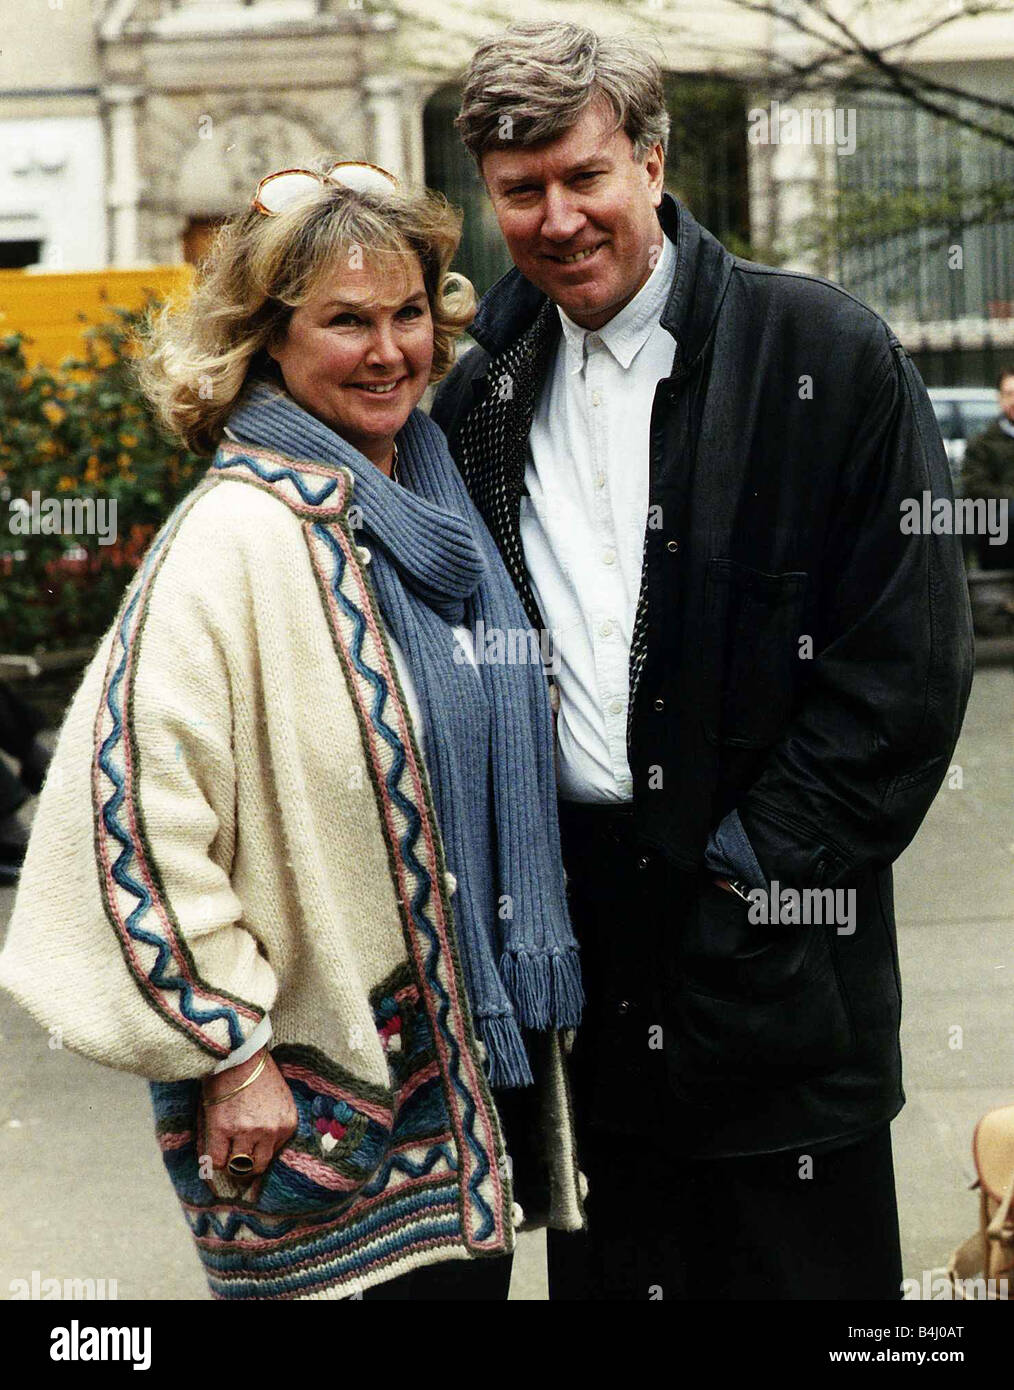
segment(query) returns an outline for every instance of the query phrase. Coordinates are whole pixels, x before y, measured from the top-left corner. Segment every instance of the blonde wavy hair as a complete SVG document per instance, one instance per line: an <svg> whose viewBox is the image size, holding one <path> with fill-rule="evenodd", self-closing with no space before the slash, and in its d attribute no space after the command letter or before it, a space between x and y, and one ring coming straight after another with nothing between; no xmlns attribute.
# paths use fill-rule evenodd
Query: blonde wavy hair
<svg viewBox="0 0 1014 1390"><path fill-rule="evenodd" d="M434 327L434 354L430 382L439 381L453 365L456 339L473 320L476 304L475 289L465 277L448 271L461 237L462 214L436 192L361 193L326 181L318 193L268 217L252 207L222 225L198 268L193 291L150 310L138 333L134 367L141 389L166 430L197 454L213 454L251 367L276 369L266 350L283 342L293 311L313 295L323 277L358 250L367 264L391 254L403 261L414 252L420 263Z"/></svg>

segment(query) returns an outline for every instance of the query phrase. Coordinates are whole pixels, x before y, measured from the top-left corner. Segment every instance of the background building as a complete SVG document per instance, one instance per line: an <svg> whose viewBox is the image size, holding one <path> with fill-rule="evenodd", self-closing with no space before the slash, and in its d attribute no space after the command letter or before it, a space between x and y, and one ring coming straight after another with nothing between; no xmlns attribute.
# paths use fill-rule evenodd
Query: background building
<svg viewBox="0 0 1014 1390"><path fill-rule="evenodd" d="M789 64L811 60L821 46L792 23L815 6L782 0L783 20L747 10L733 0L705 3L517 0L508 9L492 0L396 0L391 5L360 0L24 0L5 18L0 68L0 266L68 270L196 262L219 220L241 209L262 173L325 154L370 159L409 179L437 186L467 211L460 265L484 290L508 264L476 174L454 131L462 71L478 37L516 18L574 17L605 31L638 32L655 43L666 68L673 121L669 182L705 224L736 251L830 275L887 314L931 380L984 382L1014 343L1014 212L994 201L984 219L974 206L982 186L1014 185L1014 138L1006 146L905 100L871 92L837 91L835 72L827 68L827 87L798 95L799 105L854 112L855 152L844 153L828 142L752 141L750 113L769 107ZM1014 89L1014 12L954 18L904 50L913 71L1000 102ZM858 36L886 49L945 8L938 0L876 0L860 8ZM926 217L899 230L890 210L911 202L913 186L925 197ZM872 198L876 211L865 240L856 241L855 225Z"/></svg>

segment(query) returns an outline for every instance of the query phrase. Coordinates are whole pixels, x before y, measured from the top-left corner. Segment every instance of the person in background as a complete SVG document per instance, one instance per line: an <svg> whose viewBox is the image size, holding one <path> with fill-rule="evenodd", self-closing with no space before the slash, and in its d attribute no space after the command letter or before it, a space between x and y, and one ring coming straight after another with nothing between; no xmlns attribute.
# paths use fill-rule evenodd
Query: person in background
<svg viewBox="0 0 1014 1390"><path fill-rule="evenodd" d="M989 535L979 534L976 538L976 553L982 570L1014 570L1014 415L1014 367L1006 367L998 374L997 385L999 414L985 429L968 442L962 465L963 492L968 498L1006 503L1009 531L1004 544L991 544Z"/></svg>

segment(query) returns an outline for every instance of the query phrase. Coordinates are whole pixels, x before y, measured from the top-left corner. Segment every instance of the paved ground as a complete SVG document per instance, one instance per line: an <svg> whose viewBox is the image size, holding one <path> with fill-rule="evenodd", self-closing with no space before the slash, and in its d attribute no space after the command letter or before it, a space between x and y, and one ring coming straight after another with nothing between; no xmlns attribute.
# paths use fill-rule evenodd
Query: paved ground
<svg viewBox="0 0 1014 1390"><path fill-rule="evenodd" d="M967 1186L973 1175L969 1146L973 1122L989 1106L1014 1101L1014 1049L1011 1044L1014 944L1014 672L1005 667L979 670L956 759L964 786L942 788L914 844L896 865L896 902L905 993L904 1046L908 1103L894 1127L906 1277L942 1267L951 1248L975 1228L977 1205ZM12 1278L116 1278L121 1299L205 1299L206 1285L153 1141L145 1083L48 1048L48 1038L4 995L0 1001L0 1299L7 1297ZM542 1242L534 1236L524 1240L511 1292L515 1299L538 1300L546 1297ZM0 889L0 924L5 924L14 894ZM950 1043L960 1028L962 1047Z"/></svg>

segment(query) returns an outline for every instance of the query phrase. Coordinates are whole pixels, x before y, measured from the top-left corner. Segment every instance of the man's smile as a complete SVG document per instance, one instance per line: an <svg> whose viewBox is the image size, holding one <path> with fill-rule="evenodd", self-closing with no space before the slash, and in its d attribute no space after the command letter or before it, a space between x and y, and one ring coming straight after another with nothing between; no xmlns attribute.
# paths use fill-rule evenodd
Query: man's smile
<svg viewBox="0 0 1014 1390"><path fill-rule="evenodd" d="M592 247L586 248L579 251L565 255L546 253L546 258L558 264L567 266L580 264L587 260L608 243L604 241Z"/></svg>

